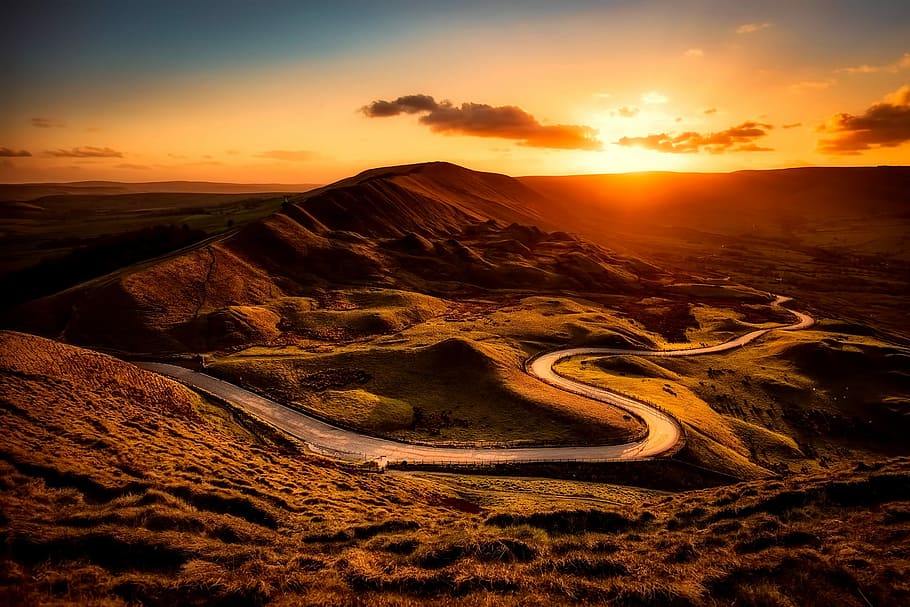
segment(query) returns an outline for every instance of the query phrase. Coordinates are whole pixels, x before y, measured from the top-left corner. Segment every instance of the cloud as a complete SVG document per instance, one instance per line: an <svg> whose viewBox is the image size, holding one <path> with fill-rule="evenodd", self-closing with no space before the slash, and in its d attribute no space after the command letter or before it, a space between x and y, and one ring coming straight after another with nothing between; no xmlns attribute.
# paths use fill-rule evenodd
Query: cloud
<svg viewBox="0 0 910 607"><path fill-rule="evenodd" d="M690 48L684 52L684 56L689 57L704 57L704 51L699 48Z"/></svg>
<svg viewBox="0 0 910 607"><path fill-rule="evenodd" d="M708 108L703 111L704 115L709 115L716 114L718 110L714 107L710 108Z"/></svg>
<svg viewBox="0 0 910 607"><path fill-rule="evenodd" d="M835 71L850 74L860 74L879 73L883 72L888 73L896 73L904 69L910 69L910 51L902 55L897 61L882 65L871 65L865 64L841 68Z"/></svg>
<svg viewBox="0 0 910 607"><path fill-rule="evenodd" d="M439 105L432 96L420 94L408 95L400 97L394 101L377 100L361 109L368 117L386 117L395 116L402 113L413 114L423 112L431 112L437 109Z"/></svg>
<svg viewBox="0 0 910 607"><path fill-rule="evenodd" d="M201 160L203 161L198 161L179 164L178 166L188 167L205 166L221 166L225 164L221 161L211 160Z"/></svg>
<svg viewBox="0 0 910 607"><path fill-rule="evenodd" d="M135 170L146 170L150 168L150 167L146 165L127 163L123 163L117 164L114 168L122 169Z"/></svg>
<svg viewBox="0 0 910 607"><path fill-rule="evenodd" d="M107 147L102 147L85 146L68 149L47 150L44 154L52 157L71 158L123 158L123 153Z"/></svg>
<svg viewBox="0 0 910 607"><path fill-rule="evenodd" d="M873 105L860 115L854 115L847 113L839 113L833 116L817 130L830 136L819 141L819 151L831 154L858 154L863 151L883 147L896 147L910 141L910 85L906 85L897 91L885 97L884 101Z"/></svg>
<svg viewBox="0 0 910 607"><path fill-rule="evenodd" d="M5 147L0 147L0 157L31 157L32 155L29 151L25 150L18 150L12 149Z"/></svg>
<svg viewBox="0 0 910 607"><path fill-rule="evenodd" d="M703 151L715 154L729 152L744 152L771 151L773 149L757 145L754 141L768 135L767 130L772 129L772 125L748 121L720 132L704 134L693 132L686 132L676 135L671 135L666 133L654 134L643 137L622 137L616 144L629 147L635 146L668 153L695 153Z"/></svg>
<svg viewBox="0 0 910 607"><path fill-rule="evenodd" d="M662 94L656 91L650 91L645 93L641 97L641 101L646 104L656 105L659 104L664 104L668 102L669 98Z"/></svg>
<svg viewBox="0 0 910 607"><path fill-rule="evenodd" d="M828 79L824 80L806 80L790 85L790 90L811 89L827 89L838 82L834 79Z"/></svg>
<svg viewBox="0 0 910 607"><path fill-rule="evenodd" d="M622 106L616 110L616 114L622 117L629 118L634 117L639 114L640 110L638 107L632 106Z"/></svg>
<svg viewBox="0 0 910 607"><path fill-rule="evenodd" d="M65 122L56 119L44 118L39 117L37 118L31 118L30 123L31 121L32 126L39 128L60 128L65 127Z"/></svg>
<svg viewBox="0 0 910 607"><path fill-rule="evenodd" d="M284 161L297 162L303 162L313 160L316 156L316 152L305 150L271 150L254 155L259 158L265 158Z"/></svg>
<svg viewBox="0 0 910 607"><path fill-rule="evenodd" d="M749 23L743 24L739 26L735 30L737 34L749 34L757 32L769 28L773 25L767 21L762 23Z"/></svg>
<svg viewBox="0 0 910 607"><path fill-rule="evenodd" d="M449 101L436 102L430 95L407 95L392 101L378 100L361 108L361 112L370 117L387 117L402 114L421 114L419 122L437 133L501 138L516 140L519 145L542 148L596 150L602 149L602 142L596 138L597 131L591 127L580 125L543 125L533 116L518 106L495 106L469 102L456 105Z"/></svg>
<svg viewBox="0 0 910 607"><path fill-rule="evenodd" d="M783 126L780 128L786 129L790 129L802 126L802 122L798 122L794 123L781 125Z"/></svg>

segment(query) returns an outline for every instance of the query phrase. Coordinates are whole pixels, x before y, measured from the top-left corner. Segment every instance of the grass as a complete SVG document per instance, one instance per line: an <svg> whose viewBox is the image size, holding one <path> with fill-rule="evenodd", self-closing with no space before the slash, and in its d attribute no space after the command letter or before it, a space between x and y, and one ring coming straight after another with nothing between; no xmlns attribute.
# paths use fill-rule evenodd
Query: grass
<svg viewBox="0 0 910 607"><path fill-rule="evenodd" d="M324 354L298 354L281 356L251 357L242 353L216 361L208 367L212 372L264 392L278 399L346 425L400 439L449 443L477 442L522 444L591 441L607 442L636 433L638 427L613 409L593 407L583 399L560 396L557 390L537 384L520 370L521 354L513 349L457 337L420 347L398 345L379 349L351 348Z"/></svg>
<svg viewBox="0 0 910 607"><path fill-rule="evenodd" d="M207 370L340 424L399 439L433 443L540 444L606 443L633 438L644 430L631 418L611 408L553 389L528 377L522 370L523 360L544 342L555 343L571 331L579 343L626 343L650 340L649 334L597 303L580 298L518 297L501 306L492 301L454 301L395 290L375 289L339 289L322 293L318 298L281 299L268 308L281 315L282 337L269 346L255 346L227 354L214 353ZM372 319L371 328L355 319ZM381 319L402 319L392 324Z"/></svg>
<svg viewBox="0 0 910 607"><path fill-rule="evenodd" d="M865 336L837 332L841 325L820 323L822 331L774 332L747 347L720 354L668 359L633 357L572 358L559 363L556 368L567 376L661 405L694 430L683 456L691 456L702 463L738 474L757 474L756 464L772 471L809 470L852 452L864 456L893 451L907 427L900 395L906 390L910 359L906 349ZM720 310L696 315L716 330L719 319L732 320L730 313Z"/></svg>
<svg viewBox="0 0 910 607"><path fill-rule="evenodd" d="M608 465L545 465L522 469L533 478L495 477L513 467L484 468L484 476L419 472L368 473L316 457L250 418L116 359L22 334L0 332L0 604L445 605L902 605L910 602L910 460L906 458L908 352L881 339L905 343L906 231L893 214L845 221L820 204L825 220L801 222L741 205L743 213L692 213L700 229L670 228L636 208L648 228L620 235L608 214L591 212L584 225L608 246L643 247L670 272L556 232L515 224L547 209L509 181L439 166L414 168L385 180L367 174L248 227L230 239L36 302L24 315L38 329L73 340L136 351L205 352L208 370L348 425L403 439L446 443L607 442L640 437L641 427L621 413L533 382L520 370L523 359L543 348L571 345L681 347L782 320L767 307L766 289L794 295L824 321L812 332L772 334L726 355L653 361L628 356L567 364L565 371L662 403L687 423L687 447L670 460ZM64 228L78 242L48 244L38 208L19 205L17 246L65 249L126 225L123 214L103 213ZM172 222L221 230L233 216L192 212ZM238 224L263 210L235 199ZM596 483L594 479L662 487L660 491ZM723 204L743 198L698 186L697 196L722 194ZM140 221L163 220L146 209ZM148 208L148 199L122 201Z"/></svg>
<svg viewBox="0 0 910 607"><path fill-rule="evenodd" d="M47 196L27 203L0 202L0 214L4 219L4 240L0 247L0 274L7 283L10 294L0 305L3 311L28 300L51 294L131 265L175 251L269 215L280 208L283 197L270 194L141 193L114 195L87 194Z"/></svg>
<svg viewBox="0 0 910 607"><path fill-rule="evenodd" d="M0 340L0 421L5 435L0 456L0 602L11 604L263 604L476 605L539 605L600 602L631 604L711 605L718 601L741 604L864 605L858 589L875 605L900 605L910 599L906 573L910 518L910 460L849 464L825 472L676 493L622 489L567 480L463 478L422 473L377 475L339 469L323 461L262 441L255 430L231 428L232 419L179 385L109 357L7 331ZM479 494L502 489L526 496L496 500Z"/></svg>

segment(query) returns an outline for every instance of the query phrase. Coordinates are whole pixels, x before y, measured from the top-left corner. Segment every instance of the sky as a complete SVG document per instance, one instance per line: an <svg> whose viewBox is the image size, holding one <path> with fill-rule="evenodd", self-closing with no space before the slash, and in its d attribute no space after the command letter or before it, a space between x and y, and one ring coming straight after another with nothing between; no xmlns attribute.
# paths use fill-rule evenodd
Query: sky
<svg viewBox="0 0 910 607"><path fill-rule="evenodd" d="M327 183L372 167L438 160L516 176L671 170L711 172L803 166L910 164L910 2L899 0L689 1L437 2L431 1L333 2L208 0L33 0L4 5L0 34L0 182L107 180L126 181L195 180L259 183Z"/></svg>

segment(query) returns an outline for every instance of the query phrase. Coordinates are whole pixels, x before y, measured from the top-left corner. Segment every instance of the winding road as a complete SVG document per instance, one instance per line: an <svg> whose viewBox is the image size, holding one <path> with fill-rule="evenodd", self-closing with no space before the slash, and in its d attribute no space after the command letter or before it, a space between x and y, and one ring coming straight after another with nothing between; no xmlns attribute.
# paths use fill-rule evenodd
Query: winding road
<svg viewBox="0 0 910 607"><path fill-rule="evenodd" d="M673 416L640 401L558 375L552 368L559 360L580 355L630 355L654 357L689 356L722 352L746 345L772 330L799 330L811 326L815 321L806 314L786 309L797 318L794 323L779 327L759 329L717 345L687 349L651 350L593 347L570 348L544 352L526 360L525 370L529 375L563 390L620 408L642 419L649 430L644 439L624 444L584 446L510 448L484 448L440 447L410 444L361 434L355 431L339 428L225 381L175 365L148 362L136 363L141 367L173 378L190 387L223 399L302 441L314 452L342 459L378 460L381 465L400 462L469 464L474 463L521 463L578 460L603 462L640 460L661 455L676 448L683 439L682 426ZM789 298L778 296L771 305L781 307Z"/></svg>

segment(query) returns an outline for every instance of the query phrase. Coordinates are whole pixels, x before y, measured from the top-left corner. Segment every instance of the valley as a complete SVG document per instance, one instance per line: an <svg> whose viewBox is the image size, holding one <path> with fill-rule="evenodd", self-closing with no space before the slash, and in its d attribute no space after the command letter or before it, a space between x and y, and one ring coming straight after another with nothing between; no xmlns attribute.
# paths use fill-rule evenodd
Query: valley
<svg viewBox="0 0 910 607"><path fill-rule="evenodd" d="M701 231L694 236L670 198L636 218L580 194L579 178L510 178L441 162L374 169L330 185L250 205L243 220L190 244L174 241L141 262L123 257L109 272L7 308L0 337L2 509L4 596L14 603L345 604L357 600L383 605L592 603L704 605L716 600L749 604L899 605L910 591L905 582L910 465L907 444L910 368L903 301L906 261L894 229L863 245L884 264L878 269L832 261L836 252L855 244L831 241L809 204L800 220L739 193L755 176L727 175L724 189L684 174L652 187L689 199L688 180L740 201L744 224L725 219L712 199L685 207ZM878 190L852 169L842 169L831 187L876 194L842 223L848 234L867 210L882 221L862 223L870 233L901 217L908 172L896 169ZM239 210L201 197L222 221ZM847 276L838 283L823 274L836 262ZM805 188L822 188L809 170ZM134 224L119 227L129 243Z"/></svg>

